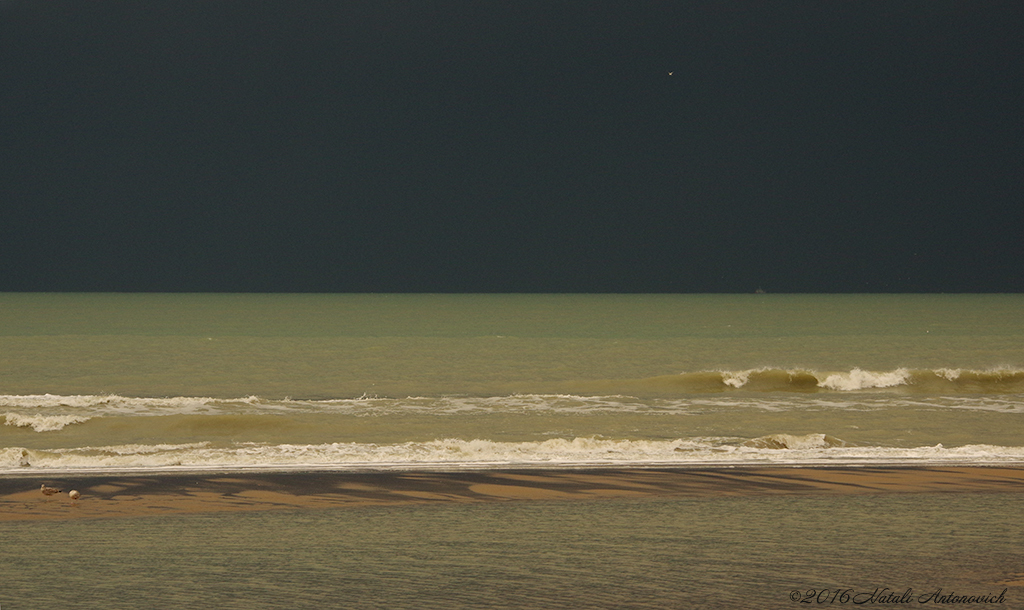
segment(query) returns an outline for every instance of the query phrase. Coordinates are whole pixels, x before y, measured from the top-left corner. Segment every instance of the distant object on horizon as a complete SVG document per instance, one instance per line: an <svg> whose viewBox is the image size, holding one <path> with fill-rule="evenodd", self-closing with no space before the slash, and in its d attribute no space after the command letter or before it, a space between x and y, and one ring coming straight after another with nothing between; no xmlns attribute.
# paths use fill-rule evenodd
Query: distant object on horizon
<svg viewBox="0 0 1024 610"><path fill-rule="evenodd" d="M767 293L760 287L755 290L755 294L763 294Z"/></svg>

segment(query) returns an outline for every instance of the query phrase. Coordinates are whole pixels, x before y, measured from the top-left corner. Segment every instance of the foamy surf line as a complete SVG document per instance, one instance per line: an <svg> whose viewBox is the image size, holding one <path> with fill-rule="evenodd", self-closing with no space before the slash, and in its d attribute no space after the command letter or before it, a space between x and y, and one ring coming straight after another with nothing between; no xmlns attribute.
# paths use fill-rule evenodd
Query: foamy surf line
<svg viewBox="0 0 1024 610"><path fill-rule="evenodd" d="M886 371L876 371L854 368L848 371L824 371L809 369L794 369L770 367L752 369L685 372L643 380L647 385L699 392L717 392L741 390L763 392L826 392L847 393L884 390L904 390L916 393L944 393L965 394L1019 392L1024 388L1024 370L1013 367L997 367L986 369L970 369L946 367L919 369L904 367Z"/></svg>
<svg viewBox="0 0 1024 610"><path fill-rule="evenodd" d="M688 394L732 392L736 391L845 394L878 391L908 390L916 394L943 394L966 395L989 394L1016 394L1024 392L1024 370L1013 367L978 369L944 367L925 369L906 368L878 371L855 368L845 371L761 367L741 370L702 370L638 379L568 380L547 384L578 386L584 393L526 393L488 396L450 395L428 396L363 396L314 399L249 395L234 398L194 396L138 397L116 395L0 394L0 416L6 412L8 426L34 425L23 418L31 416L161 415L178 414L212 415L252 410L281 413L312 411L319 412L332 411L363 414L389 412L397 406L412 411L458 413L512 408L546 410L643 408L631 392L647 390Z"/></svg>
<svg viewBox="0 0 1024 610"><path fill-rule="evenodd" d="M729 437L697 437L668 440L640 440L581 437L515 442L451 438L389 444L364 443L282 444L239 442L224 447L208 442L177 444L135 444L39 449L14 446L0 449L0 471L155 470L222 468L379 468L384 469L434 467L477 468L513 466L550 467L730 464L911 463L984 463L1024 461L1024 447L977 444L946 448L942 445L911 447L854 446L826 433L799 434L773 434L752 439Z"/></svg>
<svg viewBox="0 0 1024 610"><path fill-rule="evenodd" d="M674 471L733 470L772 468L797 469L945 468L1024 468L1024 459L1014 458L992 459L823 459L812 460L663 462L617 462L613 461L542 463L534 462L392 463L308 464L272 465L225 465L103 468L93 467L38 469L0 469L0 479L33 479L58 477L107 476L223 475L246 474L310 474L423 473L498 472L513 470L536 472L558 472L597 471L611 468L619 470L640 471L670 469Z"/></svg>
<svg viewBox="0 0 1024 610"><path fill-rule="evenodd" d="M49 496L41 494L37 477L0 477L0 521L155 516L209 512L385 506L452 502L539 501L587 501L626 498L844 494L1024 492L1024 467L940 466L806 467L802 468L760 467L703 467L544 469L508 468L479 471L418 470L358 472L303 471L285 472L254 472L250 471L77 474L48 476L45 483L63 491ZM69 490L79 492L71 499Z"/></svg>
<svg viewBox="0 0 1024 610"><path fill-rule="evenodd" d="M113 470L85 469L73 471L54 470L43 473L0 472L0 477L15 480L32 480L55 477L74 480L81 477L140 476L153 477L176 476L208 476L317 474L330 475L345 475L411 473L437 473L442 474L504 472L510 470L537 473L570 472L592 472L615 468L637 472L669 469L682 472L776 469L810 470L827 469L857 469L984 468L1005 468L1024 469L1024 461L969 463L947 462L913 463L907 462L811 463L734 464L718 463L681 465L677 464L657 464L618 466L606 464L575 464L548 466L531 464L473 465L452 466L448 464L386 467L379 465L368 465L364 467L302 467L196 468L186 467L171 469L117 469Z"/></svg>
<svg viewBox="0 0 1024 610"><path fill-rule="evenodd" d="M1024 447L985 445L902 447L853 446L827 433L799 435L774 434L747 440L730 437L699 437L670 440L637 440L582 437L515 442L451 438L392 444L356 443L333 443L308 445L244 442L222 447L208 442L177 444L138 444L68 448L35 449L12 447L0 449L0 473L40 472L135 472L233 470L241 471L298 470L406 470L429 469L474 470L512 467L523 468L564 468L751 465L892 464L997 464L1024 463Z"/></svg>

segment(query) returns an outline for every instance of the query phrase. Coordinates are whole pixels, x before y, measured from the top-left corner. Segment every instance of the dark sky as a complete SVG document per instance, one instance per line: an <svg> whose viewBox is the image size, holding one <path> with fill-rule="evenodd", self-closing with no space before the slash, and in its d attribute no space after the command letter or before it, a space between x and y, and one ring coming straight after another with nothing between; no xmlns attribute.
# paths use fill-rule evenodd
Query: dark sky
<svg viewBox="0 0 1024 610"><path fill-rule="evenodd" d="M0 291L631 292L925 292L1021 292L1024 286L1024 3L982 1L787 2L425 1L147 2L0 0Z"/></svg>

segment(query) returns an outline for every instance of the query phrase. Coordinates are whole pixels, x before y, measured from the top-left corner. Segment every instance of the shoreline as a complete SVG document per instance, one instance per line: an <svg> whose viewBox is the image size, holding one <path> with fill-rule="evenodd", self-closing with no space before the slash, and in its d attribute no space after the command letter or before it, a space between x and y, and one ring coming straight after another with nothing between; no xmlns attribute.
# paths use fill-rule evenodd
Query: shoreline
<svg viewBox="0 0 1024 610"><path fill-rule="evenodd" d="M565 501L655 497L758 497L771 495L1024 492L1024 467L1017 465L928 465L872 465L726 466L684 467L679 466L558 468L351 470L303 470L251 471L227 469L186 472L64 473L20 473L16 476L0 475L0 521L55 520L177 515L220 512L429 504L442 502ZM44 497L38 485L46 483L65 492ZM78 501L67 497L72 488L82 493Z"/></svg>
<svg viewBox="0 0 1024 610"><path fill-rule="evenodd" d="M73 479L95 477L250 475L303 474L384 474L424 472L441 473L524 471L539 472L578 472L602 470L631 471L669 470L678 471L792 469L804 468L829 470L840 469L961 468L993 468L1024 469L1024 460L1014 459L975 460L953 459L904 460L898 459L848 460L757 461L668 461L532 462L397 462L393 463L359 462L340 464L219 465L213 466L120 467L32 468L0 469L0 479Z"/></svg>

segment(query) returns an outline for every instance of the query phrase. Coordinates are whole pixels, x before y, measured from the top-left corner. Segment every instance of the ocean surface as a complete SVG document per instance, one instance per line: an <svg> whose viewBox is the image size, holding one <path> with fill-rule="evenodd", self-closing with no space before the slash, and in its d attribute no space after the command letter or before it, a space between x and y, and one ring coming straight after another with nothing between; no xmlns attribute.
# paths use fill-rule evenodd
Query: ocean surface
<svg viewBox="0 0 1024 610"><path fill-rule="evenodd" d="M20 294L0 295L0 474L251 469L379 469L771 464L1024 464L1024 295L498 295Z"/></svg>
<svg viewBox="0 0 1024 610"><path fill-rule="evenodd" d="M592 501L550 501L406 506L41 522L0 523L0 559L4 566L0 605L5 610L64 608L117 610L145 608L456 609L578 609L769 610L814 607L849 608L1024 608L1024 587L1009 588L1002 603L920 603L934 593L998 597L1007 587L1001 579L1022 577L1024 531L1019 524L1020 494L981 494L902 494L871 496L780 496ZM909 589L912 601L899 604L879 600L904 596Z"/></svg>
<svg viewBox="0 0 1024 610"><path fill-rule="evenodd" d="M0 473L37 490L39 482L68 480L74 473L550 468L741 465L1024 464L1024 297L1016 295L369 295L0 294ZM988 492L758 496L729 497L506 501L36 521L0 522L0 609L70 607L81 608L514 608L757 609L891 604L898 596L959 595L1006 597L997 607L1023 607L1024 527L1020 524L1021 494Z"/></svg>

